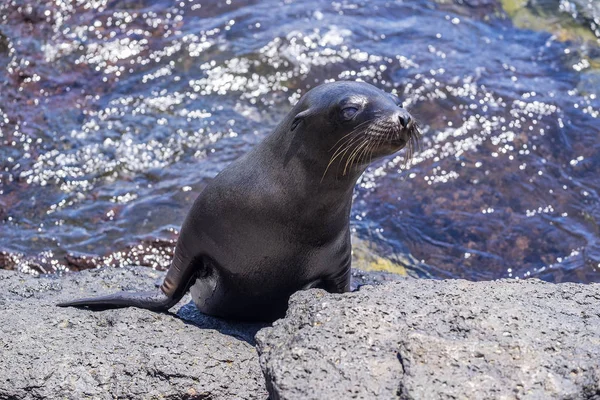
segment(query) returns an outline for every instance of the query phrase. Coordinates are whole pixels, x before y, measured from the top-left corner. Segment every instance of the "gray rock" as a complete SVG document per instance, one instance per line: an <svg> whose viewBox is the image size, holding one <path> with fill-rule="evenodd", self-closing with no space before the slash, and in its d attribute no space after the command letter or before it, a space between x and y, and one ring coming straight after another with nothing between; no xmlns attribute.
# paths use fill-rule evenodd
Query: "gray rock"
<svg viewBox="0 0 600 400"><path fill-rule="evenodd" d="M600 285L552 284L535 280L486 282L407 280L374 287L363 287L359 292L343 295L333 295L317 289L297 293L292 297L287 317L260 331L256 338L261 364L272 399L395 399L600 399Z"/></svg>
<svg viewBox="0 0 600 400"><path fill-rule="evenodd" d="M200 314L192 304L184 304L189 298L172 309L178 314L163 314L137 309L125 309L94 312L80 309L55 307L56 302L83 296L108 293L120 290L147 290L163 275L147 268L89 270L62 278L36 278L10 271L0 270L0 399L234 399L265 399L267 394L254 345L254 335L263 325L229 323Z"/></svg>
<svg viewBox="0 0 600 400"><path fill-rule="evenodd" d="M145 290L159 282L163 274L144 268L91 270L61 278L38 278L0 269L0 399L113 399L266 399L265 380L273 399L382 398L420 399L439 398L600 399L600 285L550 284L534 280L489 282L443 281L405 279L375 287L363 286L357 293L333 295L317 289L294 294L287 316L270 327L257 331L265 325L232 323L202 315L187 299L172 309L177 314L164 314L135 309L95 311L55 307L56 302L76 297L125 290ZM387 274L357 273L358 284L396 279ZM261 375L255 344L260 354Z"/></svg>

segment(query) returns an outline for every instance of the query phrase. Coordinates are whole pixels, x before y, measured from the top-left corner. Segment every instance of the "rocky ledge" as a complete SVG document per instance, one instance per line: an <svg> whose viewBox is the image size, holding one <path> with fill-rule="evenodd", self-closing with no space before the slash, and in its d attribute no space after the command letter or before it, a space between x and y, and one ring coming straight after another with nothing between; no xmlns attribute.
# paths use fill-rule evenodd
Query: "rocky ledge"
<svg viewBox="0 0 600 400"><path fill-rule="evenodd" d="M96 311L54 307L55 302L89 294L102 294L119 290L141 290L157 284L163 274L144 268L90 270L60 278L36 278L0 269L0 399L114 399L267 399L287 399L372 398L393 399L465 398L546 399L599 399L600 391L600 285L550 284L534 280L489 282L410 280L387 282L377 287L363 286L358 292L337 296L318 290L301 291L292 297L288 315L271 326L231 323L201 315L187 298L166 314L134 309Z"/></svg>
<svg viewBox="0 0 600 400"><path fill-rule="evenodd" d="M333 295L317 290L298 293L292 297L287 317L260 331L256 337L261 364L272 399L399 399L600 399L600 285L552 284L536 280L487 282L408 280L368 288L346 295Z"/></svg>
<svg viewBox="0 0 600 400"><path fill-rule="evenodd" d="M133 308L93 312L80 309L55 307L56 302L94 294L105 294L122 290L147 290L161 280L162 274L147 268L140 267L121 269L108 268L73 274L63 278L36 278L10 271L0 271L0 399L220 399L264 399L268 397L254 344L254 335L263 325L229 323L202 315L186 298L171 310L173 314L157 313Z"/></svg>

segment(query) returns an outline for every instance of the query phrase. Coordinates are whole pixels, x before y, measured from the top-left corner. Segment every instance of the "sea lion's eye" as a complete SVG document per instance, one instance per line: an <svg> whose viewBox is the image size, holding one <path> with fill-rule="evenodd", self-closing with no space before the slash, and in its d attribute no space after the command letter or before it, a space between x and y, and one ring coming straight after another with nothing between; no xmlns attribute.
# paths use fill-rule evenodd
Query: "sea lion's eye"
<svg viewBox="0 0 600 400"><path fill-rule="evenodd" d="M352 107L347 107L342 110L342 115L343 119L348 120L352 119L356 114L358 112L358 108L356 107L350 106Z"/></svg>

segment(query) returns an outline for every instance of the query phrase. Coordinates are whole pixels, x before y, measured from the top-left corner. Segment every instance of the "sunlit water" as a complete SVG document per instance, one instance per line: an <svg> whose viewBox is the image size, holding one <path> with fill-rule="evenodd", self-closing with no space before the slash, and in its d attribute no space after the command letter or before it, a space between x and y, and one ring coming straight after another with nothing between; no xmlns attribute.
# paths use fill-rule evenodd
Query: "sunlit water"
<svg viewBox="0 0 600 400"><path fill-rule="evenodd" d="M439 278L458 277L476 280L535 276L552 281L600 282L600 2L555 0L375 1L133 1L5 1L0 8L0 213L0 267L48 273L107 264L139 263L165 269L179 228L194 198L223 167L246 152L268 134L305 91L326 80L361 79L399 95L423 128L424 140L409 169L404 167L402 153L373 165L358 183L352 215L353 234L385 258L406 267L410 275Z"/></svg>

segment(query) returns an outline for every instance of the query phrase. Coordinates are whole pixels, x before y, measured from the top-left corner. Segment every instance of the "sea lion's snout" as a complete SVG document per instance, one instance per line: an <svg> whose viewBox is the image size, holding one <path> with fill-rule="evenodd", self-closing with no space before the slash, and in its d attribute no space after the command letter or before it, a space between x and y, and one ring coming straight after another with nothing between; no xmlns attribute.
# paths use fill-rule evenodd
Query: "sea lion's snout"
<svg viewBox="0 0 600 400"><path fill-rule="evenodd" d="M396 110L393 118L398 121L399 128L397 131L396 139L400 139L405 145L411 141L418 141L420 137L417 124L408 111L402 108Z"/></svg>
<svg viewBox="0 0 600 400"><path fill-rule="evenodd" d="M372 130L373 134L372 139L376 144L377 149L375 152L379 156L383 156L392 154L406 147L405 158L405 163L412 159L415 149L420 147L420 140L421 136L418 125L410 113L399 105L397 100L394 108L388 107L386 115L375 121Z"/></svg>
<svg viewBox="0 0 600 400"><path fill-rule="evenodd" d="M413 122L412 116L405 109L401 108L395 112L395 116L398 121L403 129L409 130L412 128Z"/></svg>

